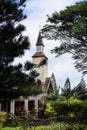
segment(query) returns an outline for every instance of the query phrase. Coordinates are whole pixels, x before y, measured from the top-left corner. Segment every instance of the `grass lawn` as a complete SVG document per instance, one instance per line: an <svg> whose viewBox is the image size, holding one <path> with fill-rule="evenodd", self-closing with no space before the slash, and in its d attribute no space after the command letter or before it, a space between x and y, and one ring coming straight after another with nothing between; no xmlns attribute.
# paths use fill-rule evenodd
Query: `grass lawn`
<svg viewBox="0 0 87 130"><path fill-rule="evenodd" d="M36 127L35 128L35 129L33 128L35 127L29 128L26 130L46 130L47 129L48 130L48 125L47 127L45 126L38 126ZM24 130L20 127L5 127L1 129L0 130Z"/></svg>
<svg viewBox="0 0 87 130"><path fill-rule="evenodd" d="M67 126L67 124L63 125L65 124L58 123L58 124L46 126L39 126L35 127L35 129L34 128L34 127L26 129L29 130L60 130L60 129L64 130L62 129L65 128L64 126ZM20 127L3 127L5 128L0 129L1 130L24 130ZM85 129L81 129L83 130L87 130L87 126ZM55 125L55 129L54 127ZM75 130L74 128L73 130ZM62 128L62 127L63 127L63 128Z"/></svg>
<svg viewBox="0 0 87 130"><path fill-rule="evenodd" d="M0 130L23 130L23 129L19 127L13 128L15 127L5 127ZM38 126L40 127L36 127L35 129L33 128L35 127L29 128L26 130L46 130L46 127L42 126Z"/></svg>
<svg viewBox="0 0 87 130"><path fill-rule="evenodd" d="M41 126L42 127L36 127L35 129L33 128L29 128L26 130L49 130L51 129L49 127L45 127ZM23 130L23 129L16 127L18 128L6 127L1 129L2 130ZM53 128L53 129L50 130L61 130L57 128ZM83 130L87 130L87 128L85 129Z"/></svg>

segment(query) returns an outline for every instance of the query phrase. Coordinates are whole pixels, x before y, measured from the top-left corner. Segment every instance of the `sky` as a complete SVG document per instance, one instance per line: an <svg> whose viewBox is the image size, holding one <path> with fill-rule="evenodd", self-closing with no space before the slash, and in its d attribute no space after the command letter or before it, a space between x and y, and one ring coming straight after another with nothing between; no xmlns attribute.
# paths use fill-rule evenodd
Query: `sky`
<svg viewBox="0 0 87 130"><path fill-rule="evenodd" d="M31 46L30 50L28 50L26 51L24 56L20 57L20 59L18 58L14 61L18 62L20 62L19 61L23 63L27 60L32 61L32 56L35 52L36 51L36 47L35 45L37 41L38 34L40 29L41 28L46 24L47 16L47 15L51 15L52 13L56 11L58 12L65 9L67 7L65 6L70 6L76 4L74 3L79 2L79 0L27 0L25 11L26 15L27 13L27 18L22 23L26 28L26 32L25 30L24 35L28 36L30 40ZM43 41L44 45L45 45L44 51L45 55L48 57L48 77L51 76L52 73L54 73L56 80L57 86L63 87L67 78L69 78L71 83L71 87L74 88L80 82L82 74L75 69L73 63L75 62L72 59L70 54L66 54L59 57L55 58L56 55L55 54L51 54L50 52L53 48L59 44L60 44L60 41L49 40L49 41L44 38ZM84 79L87 84L87 76L85 76Z"/></svg>

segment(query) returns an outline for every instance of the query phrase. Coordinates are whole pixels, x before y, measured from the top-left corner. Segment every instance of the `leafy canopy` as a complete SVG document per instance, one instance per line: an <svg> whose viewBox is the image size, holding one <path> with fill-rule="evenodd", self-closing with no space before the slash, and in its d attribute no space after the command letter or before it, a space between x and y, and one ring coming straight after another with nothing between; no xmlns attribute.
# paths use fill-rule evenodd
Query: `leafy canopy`
<svg viewBox="0 0 87 130"><path fill-rule="evenodd" d="M74 5L66 7L66 9L59 12L55 12L51 15L53 16L48 16L47 24L43 26L42 32L43 32L44 37L46 37L48 39L60 40L61 42L61 44L53 49L52 52L57 54L57 56L59 56L66 53L71 53L72 55L72 57L75 61L74 66L75 64L76 70L77 68L79 72L80 70L83 74L87 74L87 1L81 1L83 2L79 2Z"/></svg>

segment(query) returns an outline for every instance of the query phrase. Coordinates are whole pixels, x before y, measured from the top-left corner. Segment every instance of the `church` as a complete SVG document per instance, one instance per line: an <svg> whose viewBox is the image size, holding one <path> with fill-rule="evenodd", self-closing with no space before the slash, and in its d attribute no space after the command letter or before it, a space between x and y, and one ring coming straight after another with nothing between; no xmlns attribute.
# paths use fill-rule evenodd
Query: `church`
<svg viewBox="0 0 87 130"><path fill-rule="evenodd" d="M32 62L37 65L40 64L41 64L42 61L45 61L45 65L44 63L43 65L36 68L36 70L39 74L38 78L41 82L42 86L42 93L34 97L33 96L29 96L29 97L25 99L22 97L21 97L18 99L17 99L5 104L4 103L0 104L0 109L1 111L5 111L10 112L14 114L19 115L20 112L25 109L25 110L30 111L34 109L36 109L38 112L39 102L40 101L44 101L43 97L47 95L49 93L55 93L56 90L54 89L56 88L55 85L54 80L51 75L51 77L48 77L48 59L46 55L44 53L44 46L41 34L41 32L39 32L36 44L36 50L35 54L33 54L32 58Z"/></svg>

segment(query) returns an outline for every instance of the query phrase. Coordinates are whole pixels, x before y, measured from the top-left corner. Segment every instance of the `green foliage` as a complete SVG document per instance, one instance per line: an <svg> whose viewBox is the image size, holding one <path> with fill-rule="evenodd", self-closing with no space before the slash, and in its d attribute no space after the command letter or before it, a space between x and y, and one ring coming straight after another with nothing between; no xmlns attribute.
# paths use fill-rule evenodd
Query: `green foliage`
<svg viewBox="0 0 87 130"><path fill-rule="evenodd" d="M57 113L56 112L53 108L49 102L46 104L46 108L44 113L46 117L50 119L55 116L56 116Z"/></svg>
<svg viewBox="0 0 87 130"><path fill-rule="evenodd" d="M73 126L71 125L69 125L61 123L62 124L59 123L57 124L56 124L48 126L38 126L34 129L37 130L61 130L59 129L66 130L87 130L87 126L83 126L82 124L78 125L76 123L75 128L73 124ZM7 127L0 129L2 130L19 130L20 128L19 127L16 129L13 127ZM28 130L31 130L31 128L28 128ZM34 130L33 128L32 130ZM63 128L63 126L64 126L64 127ZM62 128L61 129L61 127L62 127Z"/></svg>
<svg viewBox="0 0 87 130"><path fill-rule="evenodd" d="M87 29L87 24L86 26L87 21L87 17L83 17L79 18L78 22L77 20L73 28L73 35L77 38L79 38L81 35L82 37L86 36L87 31L86 33Z"/></svg>
<svg viewBox="0 0 87 130"><path fill-rule="evenodd" d="M55 77L54 73L52 73L51 78L52 83L54 88L55 93L59 93L59 89L61 88L57 88L56 80Z"/></svg>
<svg viewBox="0 0 87 130"><path fill-rule="evenodd" d="M17 129L17 128L21 130L22 128L22 130L26 130L30 128L32 129L33 126L34 128L34 121L33 123L34 120L33 119L35 115L30 113L31 112L29 112L25 110L23 110L19 116L17 116L11 113L9 115L9 120L8 118L9 122L7 123L10 123L4 126L16 127L14 128Z"/></svg>
<svg viewBox="0 0 87 130"><path fill-rule="evenodd" d="M68 122L71 122L72 121L76 123L77 121L77 123L81 123L86 124L87 122L87 101L82 102L82 101L75 99L74 100L66 101L57 101L52 105L54 109L57 113L58 116L64 115L62 116L66 116L68 117L64 120L67 120L69 118Z"/></svg>
<svg viewBox="0 0 87 130"><path fill-rule="evenodd" d="M5 123L6 117L6 112L4 112L0 111L0 130L3 126L4 121Z"/></svg>
<svg viewBox="0 0 87 130"><path fill-rule="evenodd" d="M87 101L87 92L82 92L84 91L81 92L77 91L79 92L74 92L74 95L77 99L85 101L86 99Z"/></svg>
<svg viewBox="0 0 87 130"><path fill-rule="evenodd" d="M63 89L62 87L62 92L61 92L63 96L67 99L69 99L70 98L72 93L71 88L71 84L69 79L68 77L65 83Z"/></svg>
<svg viewBox="0 0 87 130"><path fill-rule="evenodd" d="M85 74L87 73L87 67L86 69L87 63L87 30L87 1L84 0L84 1L79 2L74 5L66 7L67 8L63 10L58 13L59 12L55 12L51 15L53 16L48 16L47 24L45 26L44 25L42 30L44 37L45 37L49 39L60 40L61 40L62 43L58 46L60 47L55 47L52 51L52 53L56 53L58 57L59 56L63 54L68 53L72 54L72 58L75 60L75 64L74 64L76 68L77 69Z"/></svg>
<svg viewBox="0 0 87 130"><path fill-rule="evenodd" d="M52 104L52 105L54 109L57 113L59 115L67 115L68 111L68 107L69 103L68 105L67 101L57 101Z"/></svg>
<svg viewBox="0 0 87 130"><path fill-rule="evenodd" d="M55 101L59 98L59 94L55 93L57 94L51 94L47 95L45 100L47 101L45 102L51 102Z"/></svg>
<svg viewBox="0 0 87 130"><path fill-rule="evenodd" d="M75 104L73 103L78 103L78 104L82 102L82 101L76 98L72 97L69 99L69 103L73 104L71 103Z"/></svg>
<svg viewBox="0 0 87 130"><path fill-rule="evenodd" d="M31 64L33 63L27 62L24 66L21 64L14 65L13 62L17 57L23 56L26 49L30 49L30 43L28 37L24 36L23 35L23 31L25 31L25 27L20 22L26 18L26 16L23 11L24 11L25 5L25 1L27 0L18 0L20 1L12 0L0 0L0 101L3 100L7 101L8 100L12 100L21 96L25 96L32 95L33 92L36 96L39 93L41 93L40 83L36 84L35 79L38 76L36 72L32 71L35 65ZM32 72L29 75L25 74L26 71ZM37 86L34 88L32 87ZM36 92L35 90L36 88Z"/></svg>

